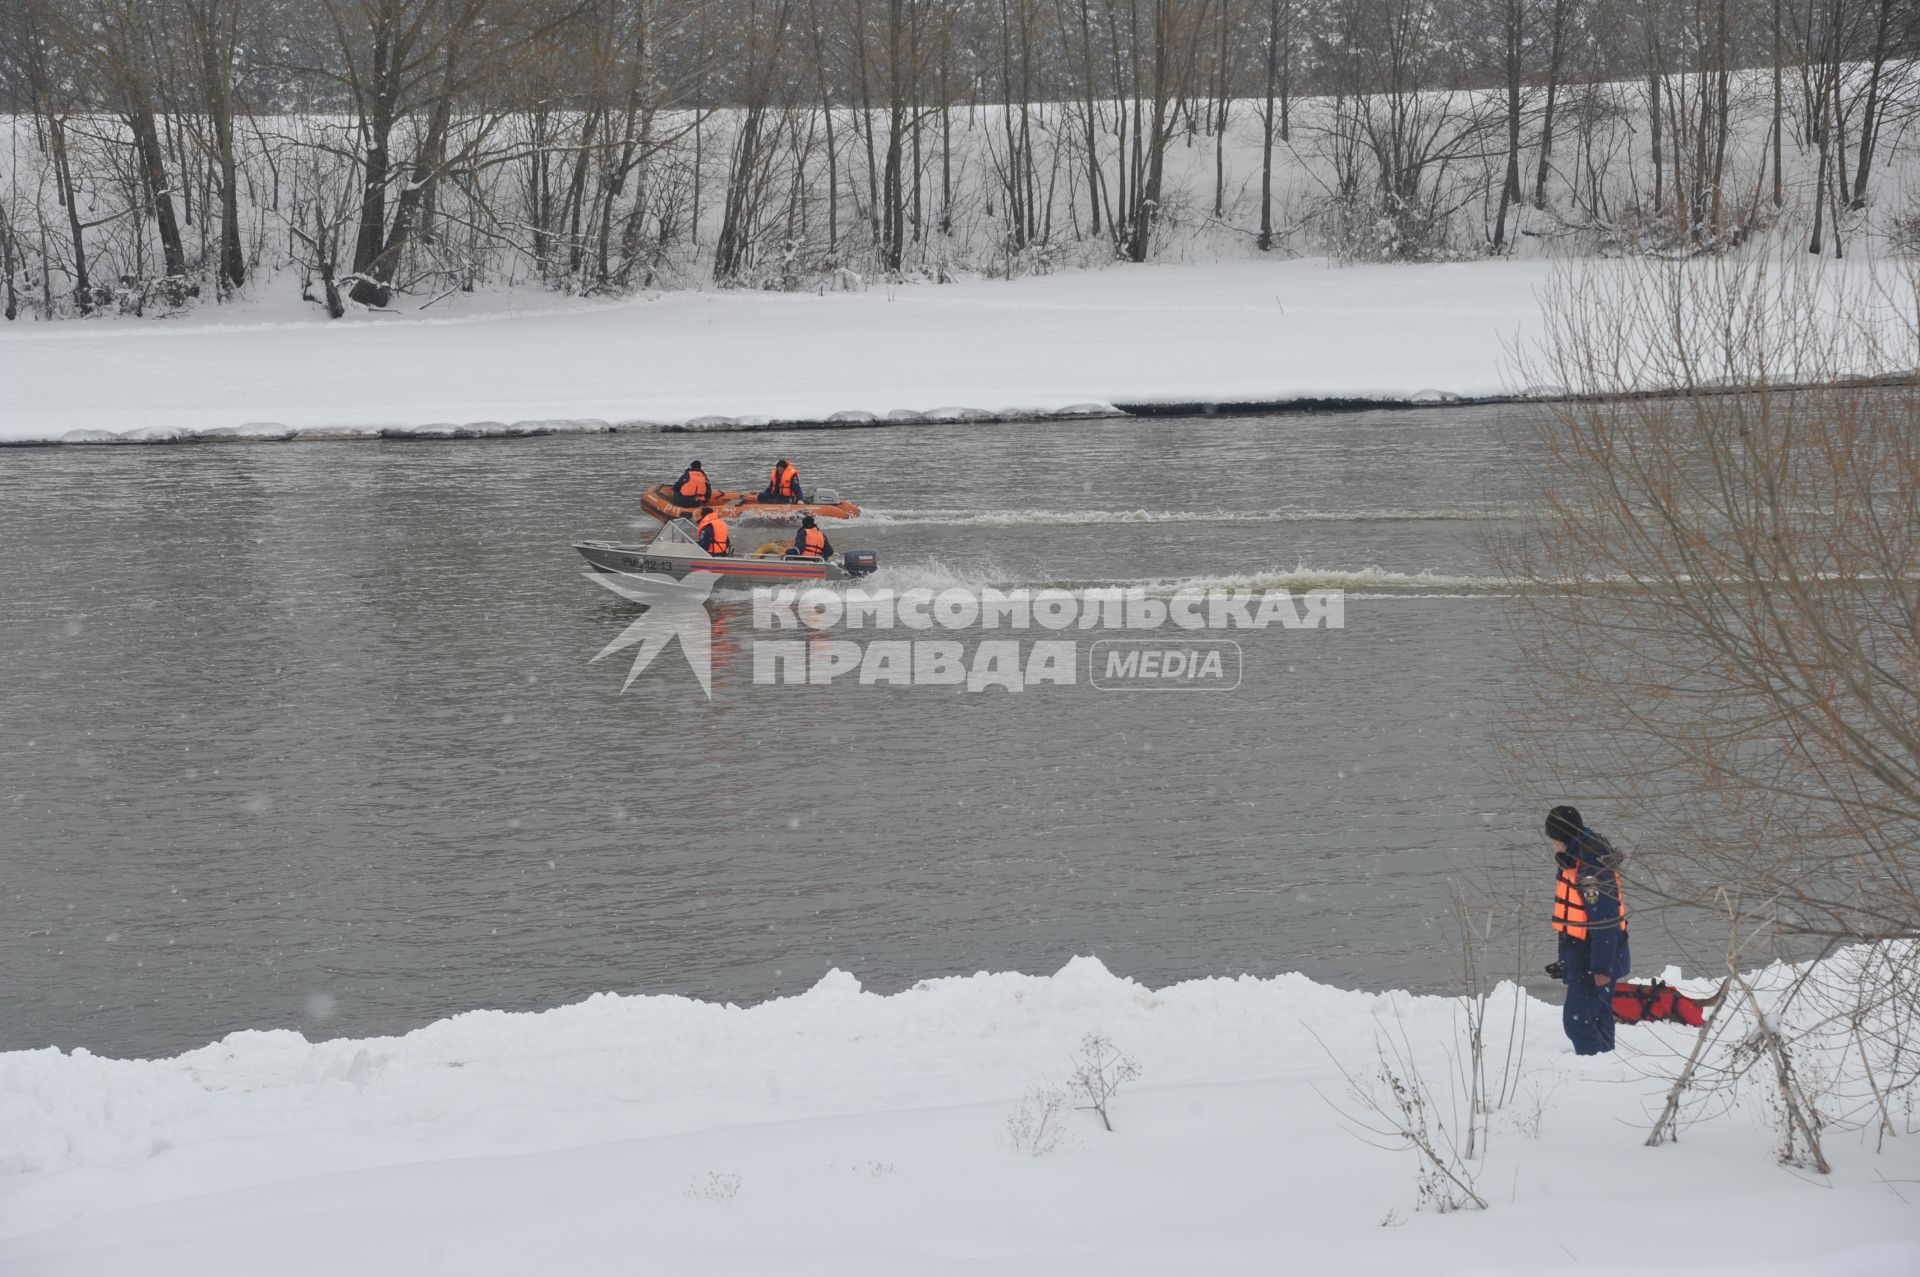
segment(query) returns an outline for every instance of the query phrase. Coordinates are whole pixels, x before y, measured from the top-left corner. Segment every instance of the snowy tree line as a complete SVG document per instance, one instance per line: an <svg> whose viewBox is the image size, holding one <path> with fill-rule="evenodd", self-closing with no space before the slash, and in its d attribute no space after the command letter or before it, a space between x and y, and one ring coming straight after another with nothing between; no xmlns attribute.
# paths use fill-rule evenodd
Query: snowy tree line
<svg viewBox="0 0 1920 1277"><path fill-rule="evenodd" d="M1175 256L1203 241L1380 260L1510 252L1526 236L1591 250L1713 252L1791 212L1817 252L1844 252L1916 107L1906 59L1920 36L1920 5L1895 0L17 0L0 13L0 107L11 114L0 222L7 316L169 309L287 270L328 310L514 283L596 295L699 280L784 288L969 271L1023 273L1070 260Z"/></svg>

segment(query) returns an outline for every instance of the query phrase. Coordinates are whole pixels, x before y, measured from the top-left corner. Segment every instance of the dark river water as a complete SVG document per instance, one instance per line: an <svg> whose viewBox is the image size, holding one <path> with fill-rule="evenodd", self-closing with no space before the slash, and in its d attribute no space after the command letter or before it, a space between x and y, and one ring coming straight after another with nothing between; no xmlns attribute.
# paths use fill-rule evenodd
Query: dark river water
<svg viewBox="0 0 1920 1277"><path fill-rule="evenodd" d="M801 990L836 965L883 992L941 974L1051 969L1082 952L1142 981L1296 970L1349 987L1448 986L1451 875L1541 862L1536 796L1505 792L1490 742L1510 672L1502 587L1478 549L1476 518L1511 509L1499 410L1465 409L1213 420L1133 420L712 437L632 435L465 442L21 449L0 458L0 1049L56 1044L118 1054L174 1053L240 1028L296 1027L314 1036L397 1032L469 1008L539 1009L606 989L749 1001ZM954 586L1345 587L1344 628L1237 631L1245 667L1232 692L1107 692L1081 683L1022 690L755 684L753 610L740 595L716 599L713 701L671 650L622 691L629 655L589 662L640 611L583 578L572 539L637 536L637 496L697 455L729 486L758 483L777 454L875 513L831 535L881 554L880 586ZM998 637L1097 639L1099 631Z"/></svg>

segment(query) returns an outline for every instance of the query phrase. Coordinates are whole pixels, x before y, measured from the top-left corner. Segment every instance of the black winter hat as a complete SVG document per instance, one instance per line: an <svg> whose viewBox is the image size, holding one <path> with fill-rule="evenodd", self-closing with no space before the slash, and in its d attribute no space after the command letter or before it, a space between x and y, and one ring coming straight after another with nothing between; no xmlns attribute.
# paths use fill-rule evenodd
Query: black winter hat
<svg viewBox="0 0 1920 1277"><path fill-rule="evenodd" d="M1545 823L1545 834L1549 839L1571 843L1585 825L1579 811L1571 805L1558 805L1549 810Z"/></svg>
<svg viewBox="0 0 1920 1277"><path fill-rule="evenodd" d="M689 469L697 471L702 469L702 461L695 459L689 464Z"/></svg>

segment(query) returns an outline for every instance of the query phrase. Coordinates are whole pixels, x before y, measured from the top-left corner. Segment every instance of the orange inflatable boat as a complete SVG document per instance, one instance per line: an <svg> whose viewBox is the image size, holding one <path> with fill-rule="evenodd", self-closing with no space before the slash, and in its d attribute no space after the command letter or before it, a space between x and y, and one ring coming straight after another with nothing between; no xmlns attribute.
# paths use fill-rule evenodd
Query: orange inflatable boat
<svg viewBox="0 0 1920 1277"><path fill-rule="evenodd" d="M855 503L839 499L838 494L830 490L815 489L809 501L797 503L764 501L759 495L736 492L716 492L706 504L718 509L725 519L744 523L797 523L802 516L810 514L818 518L849 519L859 516L860 508ZM677 505L671 484L662 484L647 491L641 501L643 511L650 517L662 523L689 514L690 508Z"/></svg>

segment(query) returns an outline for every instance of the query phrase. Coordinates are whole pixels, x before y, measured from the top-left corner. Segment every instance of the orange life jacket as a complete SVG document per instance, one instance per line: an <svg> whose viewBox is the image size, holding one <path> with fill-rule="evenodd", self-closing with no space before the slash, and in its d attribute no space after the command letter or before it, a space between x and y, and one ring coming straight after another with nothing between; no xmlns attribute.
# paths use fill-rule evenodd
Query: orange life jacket
<svg viewBox="0 0 1920 1277"><path fill-rule="evenodd" d="M789 462L784 466L777 466L771 471L770 482L770 491L775 497L798 498L797 469Z"/></svg>
<svg viewBox="0 0 1920 1277"><path fill-rule="evenodd" d="M678 492L683 504L695 505L703 503L709 495L711 490L707 477L702 471L689 470Z"/></svg>
<svg viewBox="0 0 1920 1277"><path fill-rule="evenodd" d="M730 552L729 529L727 523L714 512L709 511L698 524L697 531L704 533L710 532L712 542L706 547L709 554L717 556L725 556Z"/></svg>
<svg viewBox="0 0 1920 1277"><path fill-rule="evenodd" d="M803 555L818 557L823 556L827 540L826 535L816 527L802 527L796 539L796 546Z"/></svg>
<svg viewBox="0 0 1920 1277"><path fill-rule="evenodd" d="M1573 940L1587 940L1589 933L1589 916L1586 901L1579 882L1577 865L1563 868L1558 876L1552 922L1553 929L1563 933ZM1610 921L1604 925L1626 928L1626 917L1623 898L1616 923ZM1619 898L1620 888L1619 878L1616 871L1613 875L1613 893Z"/></svg>

